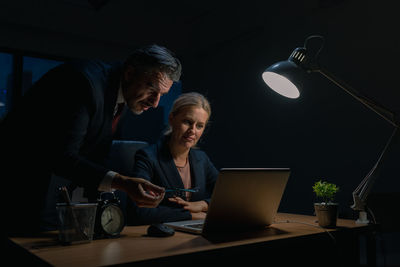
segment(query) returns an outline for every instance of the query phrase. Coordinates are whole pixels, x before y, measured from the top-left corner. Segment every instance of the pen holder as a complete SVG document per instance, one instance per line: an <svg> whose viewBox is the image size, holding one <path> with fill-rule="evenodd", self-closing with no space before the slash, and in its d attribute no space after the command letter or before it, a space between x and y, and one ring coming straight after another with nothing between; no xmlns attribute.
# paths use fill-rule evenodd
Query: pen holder
<svg viewBox="0 0 400 267"><path fill-rule="evenodd" d="M57 203L56 209L57 208L59 224L59 239L61 243L66 245L70 244L90 242L93 240L93 236L95 220L96 215L97 203L81 203L77 204Z"/></svg>

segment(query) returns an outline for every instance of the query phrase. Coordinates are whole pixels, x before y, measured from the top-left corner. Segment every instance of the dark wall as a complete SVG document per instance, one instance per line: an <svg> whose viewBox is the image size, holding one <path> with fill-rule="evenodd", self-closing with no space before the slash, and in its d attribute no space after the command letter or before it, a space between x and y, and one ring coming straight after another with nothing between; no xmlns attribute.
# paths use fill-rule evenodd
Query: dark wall
<svg viewBox="0 0 400 267"><path fill-rule="evenodd" d="M166 1L111 1L102 9L94 11L86 1L8 1L0 2L0 48L14 49L64 57L95 58L110 60L123 59L135 46L152 42L164 45L177 53L183 62L182 91L200 91L208 97L213 109L211 121L200 145L208 154L217 167L289 167L293 170L279 209L284 212L312 214L315 197L311 186L320 179L335 183L341 188L336 199L340 205L340 217L357 218L351 208L353 191L374 165L393 130L392 126L320 75L311 73L300 98L296 100L285 99L267 88L261 78L263 70L277 61L286 60L295 47L302 46L306 37L315 34L324 35L325 43L318 61L327 69L357 90L392 110L400 118L400 79L398 62L400 62L399 1L355 0L314 0L242 1L182 2L178 4ZM372 190L369 204L378 220L392 237L380 235L381 252L387 257L387 266L393 258L397 267L399 260L398 235L400 180L400 138L398 133L382 165L381 173ZM154 142L164 128L166 110L159 109L140 116L127 116L120 132L120 139L137 139ZM144 129L151 130L153 134L149 135Z"/></svg>
<svg viewBox="0 0 400 267"><path fill-rule="evenodd" d="M218 167L291 167L292 173L281 206L282 211L312 214L315 198L311 188L314 182L321 179L335 183L341 188L336 199L341 205L340 216L352 217L352 192L373 166L392 132L392 126L319 74L310 74L301 97L296 100L286 99L269 90L262 80L261 75L264 69L277 61L286 60L294 48L301 46L308 35L319 34L325 36L325 44L319 60L322 65L354 88L396 112L398 117L400 109L399 78L397 64L400 58L397 52L400 37L397 33L398 18L395 13L395 3L368 1L315 1L315 5L301 6L279 10L275 13L269 10L264 22L244 31L231 40L193 54L192 60L186 63L183 90L197 90L203 92L211 101L213 112L210 125L201 145ZM376 182L372 192L399 192L399 163L400 143L397 135L383 164L381 176ZM252 16L237 10L238 19Z"/></svg>

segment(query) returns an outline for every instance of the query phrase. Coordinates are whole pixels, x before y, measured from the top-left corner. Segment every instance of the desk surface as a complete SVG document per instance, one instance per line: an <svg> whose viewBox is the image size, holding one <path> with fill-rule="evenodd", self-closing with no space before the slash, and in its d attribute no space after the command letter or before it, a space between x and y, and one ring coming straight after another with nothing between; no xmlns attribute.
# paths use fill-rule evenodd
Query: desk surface
<svg viewBox="0 0 400 267"><path fill-rule="evenodd" d="M125 227L120 238L112 239L95 240L89 243L64 246L57 243L57 232L51 233L43 237L16 237L10 238L13 242L52 265L59 266L95 266L119 264L133 262L139 262L167 257L203 252L231 247L270 242L307 236L326 234L325 231L334 232L344 230L358 231L362 232L368 230L368 225L357 224L352 220L337 219L338 228L326 230L319 227L316 222L316 217L312 216L278 213L276 217L276 223L262 231L243 234L235 236L223 236L212 239L198 235L176 232L174 236L165 238L147 237L146 232L147 226L133 226Z"/></svg>

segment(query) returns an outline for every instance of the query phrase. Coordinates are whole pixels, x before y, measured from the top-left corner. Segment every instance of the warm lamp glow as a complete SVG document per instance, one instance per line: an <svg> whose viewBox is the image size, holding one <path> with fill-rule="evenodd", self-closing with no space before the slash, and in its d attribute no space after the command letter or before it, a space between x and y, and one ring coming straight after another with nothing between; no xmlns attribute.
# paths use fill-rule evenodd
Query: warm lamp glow
<svg viewBox="0 0 400 267"><path fill-rule="evenodd" d="M272 89L278 93L286 97L294 99L299 97L300 93L296 86L288 79L287 78L283 76L273 72L265 71L262 75L262 77L265 83Z"/></svg>
<svg viewBox="0 0 400 267"><path fill-rule="evenodd" d="M357 188L353 192L353 198L354 202L351 208L360 212L357 223L368 223L366 212L366 201L373 183L378 176L380 167L387 150L400 127L399 121L395 118L395 114L389 110L364 96L331 74L326 70L320 67L317 60L317 57L322 48L324 38L318 35L314 35L307 38L303 47L299 47L294 50L286 61L281 61L272 65L265 70L262 75L263 80L271 89L284 96L290 98L298 98L300 94L299 89L302 90L303 83L301 81L307 73L319 73L326 78L345 91L360 102L390 123L395 127L391 136L387 142L383 150L376 163L371 170L365 177ZM322 43L320 48L314 55L310 55L307 49L307 42L312 39L319 39Z"/></svg>

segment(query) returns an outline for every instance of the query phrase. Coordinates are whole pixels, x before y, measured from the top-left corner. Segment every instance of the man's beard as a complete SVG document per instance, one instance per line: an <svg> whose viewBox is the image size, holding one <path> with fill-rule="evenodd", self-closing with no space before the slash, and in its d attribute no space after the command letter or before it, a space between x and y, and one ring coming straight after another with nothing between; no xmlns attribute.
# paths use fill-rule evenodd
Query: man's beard
<svg viewBox="0 0 400 267"><path fill-rule="evenodd" d="M137 102L133 108L131 108L131 110L135 115L139 115L143 113L144 109L143 110L143 106L141 102L138 102L138 104Z"/></svg>
<svg viewBox="0 0 400 267"><path fill-rule="evenodd" d="M138 110L140 111L134 110L136 111L132 111L135 115L139 115L143 113L143 110Z"/></svg>

